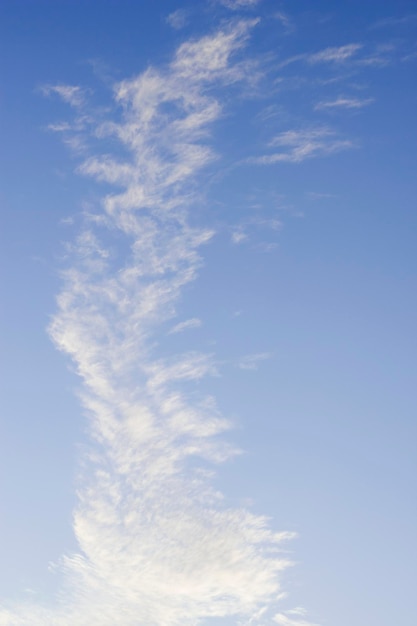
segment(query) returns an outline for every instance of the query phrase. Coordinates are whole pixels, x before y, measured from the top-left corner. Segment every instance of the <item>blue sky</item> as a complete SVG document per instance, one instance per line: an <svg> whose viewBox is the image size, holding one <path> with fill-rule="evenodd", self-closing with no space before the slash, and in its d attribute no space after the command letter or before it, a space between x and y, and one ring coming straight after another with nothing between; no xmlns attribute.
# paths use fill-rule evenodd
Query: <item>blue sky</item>
<svg viewBox="0 0 417 626"><path fill-rule="evenodd" d="M415 2L215 0L200 3L38 0L1 3L1 120L2 388L0 454L0 625L243 626L385 626L416 621L413 582L416 576L416 288L416 11Z"/></svg>

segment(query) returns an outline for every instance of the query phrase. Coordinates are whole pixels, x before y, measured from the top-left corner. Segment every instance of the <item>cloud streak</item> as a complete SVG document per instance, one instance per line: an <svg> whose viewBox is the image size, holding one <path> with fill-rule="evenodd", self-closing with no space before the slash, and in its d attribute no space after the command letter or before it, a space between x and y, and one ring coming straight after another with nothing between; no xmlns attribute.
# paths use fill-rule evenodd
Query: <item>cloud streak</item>
<svg viewBox="0 0 417 626"><path fill-rule="evenodd" d="M190 319L189 319L179 323L172 328L169 332L169 334L174 334L182 332L185 330L190 329L197 328L201 326L202 324L201 320L198 318L192 318Z"/></svg>
<svg viewBox="0 0 417 626"><path fill-rule="evenodd" d="M44 95L49 96L53 94L57 95L65 102L74 107L78 107L82 106L85 102L85 92L82 88L78 86L62 84L56 85L45 85L41 87L41 91Z"/></svg>
<svg viewBox="0 0 417 626"><path fill-rule="evenodd" d="M323 63L342 63L352 58L363 46L357 43L336 47L330 47L316 53L310 54L305 57L308 63L312 64Z"/></svg>
<svg viewBox="0 0 417 626"><path fill-rule="evenodd" d="M343 64L351 60L363 47L363 45L358 43L352 43L337 47L329 47L314 53L306 53L295 55L284 60L278 65L281 68L300 61L313 65L325 64L338 65Z"/></svg>
<svg viewBox="0 0 417 626"><path fill-rule="evenodd" d="M79 172L118 189L104 197L94 220L88 218L73 247L73 263L64 274L64 287L58 299L58 310L50 325L50 334L58 349L70 356L83 382L81 397L90 424L91 446L85 457L79 483L79 502L74 515L74 530L80 551L64 556L59 566L65 577L65 585L55 606L30 605L0 609L0 625L103 626L118 624L125 626L193 626L210 617L238 616L241 623L257 624L260 607L264 607L262 621L280 596L280 572L289 565L280 545L293 534L272 532L266 519L247 510L230 508L210 485L204 463L220 463L237 452L220 437L230 426L209 396L191 400L186 385L216 372L211 355L195 352L166 357L155 350L155 341L162 324L172 319L182 288L196 278L201 262L198 248L210 240L212 231L190 224L189 213L197 197L196 184L199 173L217 158L209 144L210 126L222 116L222 105L209 89L242 80L241 68L235 58L257 21L239 21L207 37L181 44L169 66L163 69L148 68L143 74L115 85L114 98L123 111L121 119L101 122L90 130L95 137L118 139L128 156L124 161L109 154L91 154L80 167ZM81 104L79 88L47 87L73 106ZM117 254L109 241L114 233L125 242ZM246 368L252 368L267 355L255 355L246 359ZM197 325L195 319L175 326L174 333Z"/></svg>
<svg viewBox="0 0 417 626"><path fill-rule="evenodd" d="M261 0L219 0L219 2L229 9L236 11L244 9L253 8L260 4Z"/></svg>
<svg viewBox="0 0 417 626"><path fill-rule="evenodd" d="M328 109L360 109L374 102L374 98L369 98L363 99L348 97L343 97L341 96L334 100L324 101L320 102L315 105L315 110Z"/></svg>
<svg viewBox="0 0 417 626"><path fill-rule="evenodd" d="M274 137L270 144L271 149L277 147L281 149L275 152L250 159L252 163L269 165L281 162L298 163L310 158L324 156L344 150L353 147L353 143L349 140L342 140L337 138L332 130L326 127L318 127L308 130L292 130L281 133Z"/></svg>
<svg viewBox="0 0 417 626"><path fill-rule="evenodd" d="M255 371L259 368L259 364L263 361L269 359L272 355L269 353L263 352L265 353L260 353L247 355L243 357L238 363L238 367L243 370L248 370Z"/></svg>

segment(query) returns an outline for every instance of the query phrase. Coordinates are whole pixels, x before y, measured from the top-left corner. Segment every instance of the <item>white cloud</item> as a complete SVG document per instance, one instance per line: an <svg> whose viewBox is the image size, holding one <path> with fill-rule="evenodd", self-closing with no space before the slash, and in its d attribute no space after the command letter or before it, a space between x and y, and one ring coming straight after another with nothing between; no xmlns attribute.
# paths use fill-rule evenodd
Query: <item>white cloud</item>
<svg viewBox="0 0 417 626"><path fill-rule="evenodd" d="M219 2L229 9L234 10L238 10L248 8L253 8L259 4L262 0L219 0Z"/></svg>
<svg viewBox="0 0 417 626"><path fill-rule="evenodd" d="M202 321L198 318L192 318L190 319L189 319L179 323L172 328L169 332L169 334L174 334L182 332L185 330L201 327L202 323Z"/></svg>
<svg viewBox="0 0 417 626"><path fill-rule="evenodd" d="M338 64L344 63L350 60L359 50L363 48L363 44L353 43L338 47L329 47L315 53L306 53L295 55L284 60L278 66L282 68L296 62L301 61L307 62L308 64L313 65L325 63Z"/></svg>
<svg viewBox="0 0 417 626"><path fill-rule="evenodd" d="M275 218L263 218L259 216L246 219L238 225L234 226L232 231L231 238L232 243L237 245L249 240L251 238L249 233L253 233L254 230L266 230L277 231L282 227L281 221ZM253 209L260 209L260 206L252 206Z"/></svg>
<svg viewBox="0 0 417 626"><path fill-rule="evenodd" d="M410 14L399 17L394 17L394 16L378 20L371 25L369 29L376 29L388 27L392 27L408 25L413 22L417 21L417 15L415 12L414 14Z"/></svg>
<svg viewBox="0 0 417 626"><path fill-rule="evenodd" d="M278 245L276 242L262 242L258 244L257 248L260 252L265 253L270 253L277 249Z"/></svg>
<svg viewBox="0 0 417 626"><path fill-rule="evenodd" d="M336 99L328 101L322 101L316 104L314 108L317 110L324 109L346 108L349 109L358 109L362 108L370 104L375 100L372 98L363 99L344 97L341 96Z"/></svg>
<svg viewBox="0 0 417 626"><path fill-rule="evenodd" d="M59 123L48 124L48 129L54 132L66 132L71 130L71 125L67 122L57 122Z"/></svg>
<svg viewBox="0 0 417 626"><path fill-rule="evenodd" d="M188 19L188 12L184 9L179 9L167 15L166 21L170 26L176 30L180 30L186 26Z"/></svg>
<svg viewBox="0 0 417 626"><path fill-rule="evenodd" d="M325 62L340 63L344 62L351 58L363 47L362 44L355 43L337 47L330 47L316 53L307 55L306 60L311 64L321 63Z"/></svg>
<svg viewBox="0 0 417 626"><path fill-rule="evenodd" d="M238 244L242 243L248 239L248 235L242 229L238 229L233 232L231 236L231 239L234 244Z"/></svg>
<svg viewBox="0 0 417 626"><path fill-rule="evenodd" d="M334 131L326 127L320 127L311 129L299 131L299 130L286 131L276 136L270 143L271 148L280 147L282 150L251 159L250 161L259 164L271 164L282 162L299 163L309 158L323 156L353 147L353 143L348 140L341 140L336 137Z"/></svg>
<svg viewBox="0 0 417 626"><path fill-rule="evenodd" d="M180 45L172 65L174 72L183 79L190 77L194 80L202 81L220 79L225 82L234 82L243 78L247 79L243 68L237 64L229 65L228 61L232 52L244 46L249 36L250 30L259 22L259 19L242 20L221 32L215 37L206 36L196 41L190 41Z"/></svg>
<svg viewBox="0 0 417 626"><path fill-rule="evenodd" d="M309 191L311 192L306 192L306 195L314 200L329 199L337 197L335 194L323 192L317 192Z"/></svg>
<svg viewBox="0 0 417 626"><path fill-rule="evenodd" d="M314 624L310 621L305 618L307 613L305 609L300 607L295 609L289 610L282 613L278 613L274 616L273 621L280 626L319 626L318 624Z"/></svg>
<svg viewBox="0 0 417 626"><path fill-rule="evenodd" d="M211 398L187 395L187 386L207 375L216 373L211 355L194 352L163 359L155 353L155 337L162 323L172 319L183 286L195 279L201 263L198 249L213 236L210 230L189 225L188 212L196 198L195 185L200 171L216 157L208 142L210 125L222 115L222 104L206 91L206 85L231 82L242 76L232 60L256 22L240 22L201 40L182 44L170 66L161 70L150 68L141 75L115 85L114 95L123 112L121 119L90 127L95 138L113 136L131 156L123 162L107 154L93 153L79 169L85 175L116 186L117 190L104 196L97 220L88 219L73 247L73 263L64 274L65 285L58 299L58 311L49 328L56 346L71 357L83 382L81 395L92 433L91 452L85 460L78 491L79 501L74 516L74 530L79 546L78 553L64 556L59 566L67 580L55 608L30 605L0 610L0 625L21 626L137 626L194 626L205 618L239 615L244 619L258 614L262 605L272 610L280 593L280 572L289 565L279 546L293 534L272 532L266 520L243 509L231 509L212 488L204 470L198 468L198 458L220 463L237 452L218 437L229 426ZM116 257L104 241L114 234L125 241L125 249ZM268 354L247 355L239 366L253 370ZM74 105L80 92L59 87L58 93Z"/></svg>
<svg viewBox="0 0 417 626"><path fill-rule="evenodd" d="M279 11L274 13L273 17L279 21L280 21L282 25L286 30L288 32L292 31L294 30L294 26L293 22L289 16L289 15L283 12L284 11Z"/></svg>
<svg viewBox="0 0 417 626"><path fill-rule="evenodd" d="M67 103L74 107L78 107L82 106L85 102L86 96L86 91L78 86L62 84L55 85L45 85L40 88L43 94L48 96L52 94L56 94L61 97L62 100Z"/></svg>
<svg viewBox="0 0 417 626"><path fill-rule="evenodd" d="M265 352L263 353L259 353L247 355L241 358L238 364L238 368L245 370L252 370L254 371L258 369L261 362L268 359L272 356L270 353Z"/></svg>

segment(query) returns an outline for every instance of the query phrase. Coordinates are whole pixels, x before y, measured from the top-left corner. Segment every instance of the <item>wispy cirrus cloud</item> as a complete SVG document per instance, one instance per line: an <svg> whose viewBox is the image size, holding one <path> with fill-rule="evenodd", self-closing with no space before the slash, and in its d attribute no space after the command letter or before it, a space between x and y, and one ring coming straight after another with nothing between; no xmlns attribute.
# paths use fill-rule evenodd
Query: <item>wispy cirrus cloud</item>
<svg viewBox="0 0 417 626"><path fill-rule="evenodd" d="M251 158L249 162L266 165L280 162L299 163L310 158L329 155L347 149L354 147L353 141L347 140L339 139L333 130L327 127L316 127L316 128L305 130L296 130L286 131L275 136L271 141L269 145L271 149L279 148L280 150L257 157Z"/></svg>
<svg viewBox="0 0 417 626"><path fill-rule="evenodd" d="M374 98L367 98L363 99L348 97L340 96L334 100L321 101L314 106L315 110L332 109L360 109L374 102Z"/></svg>
<svg viewBox="0 0 417 626"><path fill-rule="evenodd" d="M166 21L170 26L176 30L179 30L185 27L188 21L189 13L184 9L178 9L167 16Z"/></svg>
<svg viewBox="0 0 417 626"><path fill-rule="evenodd" d="M307 612L302 608L297 608L281 613L277 613L274 617L274 622L280 626L319 626L314 624L306 618Z"/></svg>
<svg viewBox="0 0 417 626"><path fill-rule="evenodd" d="M47 96L54 94L58 95L63 101L74 107L78 107L82 106L85 102L86 93L85 89L81 88L80 86L63 84L58 84L56 85L44 85L40 88L42 93Z"/></svg>
<svg viewBox="0 0 417 626"><path fill-rule="evenodd" d="M253 8L257 6L263 0L218 0L219 3L232 10L238 10L248 8Z"/></svg>
<svg viewBox="0 0 417 626"><path fill-rule="evenodd" d="M272 354L265 352L259 353L247 355L241 358L238 363L238 367L243 370L250 370L254 371L258 369L261 362L271 358Z"/></svg>
<svg viewBox="0 0 417 626"><path fill-rule="evenodd" d="M182 332L189 329L197 328L201 327L202 323L202 321L198 318L192 318L187 320L186 320L175 325L169 332L169 334L174 334Z"/></svg>
<svg viewBox="0 0 417 626"><path fill-rule="evenodd" d="M295 26L293 21L290 16L286 13L282 11L276 11L273 16L274 18L275 19L279 21L285 29L287 33L292 32L295 30Z"/></svg>
<svg viewBox="0 0 417 626"><path fill-rule="evenodd" d="M221 435L230 425L220 414L212 397L195 399L187 394L187 384L217 372L211 355L194 352L167 357L157 352L154 343L162 323L172 320L182 288L196 278L201 262L199 250L212 236L212 230L190 224L189 211L196 199L198 175L217 157L209 142L211 125L222 116L222 102L213 95L213 86L226 86L244 77L235 56L243 46L255 21L239 21L203 39L182 43L169 66L161 69L149 68L137 77L115 84L113 97L123 112L120 118L89 121L93 139L111 137L117 140L129 156L124 159L94 151L79 168L81 174L114 186L116 190L105 195L93 218L86 217L84 228L72 246L72 263L64 273L64 287L58 298L58 310L50 325L50 334L58 349L70 356L83 383L81 398L90 421L91 445L80 477L78 506L74 514L74 531L79 547L78 553L65 555L59 565L66 583L55 606L23 605L0 609L1 626L28 626L138 626L194 626L206 618L236 616L252 624L261 623L280 597L280 574L290 563L280 547L293 533L271 531L267 520L244 509L231 509L211 486L206 474L196 459L219 463L237 452L223 441ZM72 106L81 100L79 89L52 88ZM245 356L242 367L253 370L268 354ZM109 241L113 233L125 242L116 255ZM177 332L196 325L195 319L176 326Z"/></svg>
<svg viewBox="0 0 417 626"><path fill-rule="evenodd" d="M341 63L350 59L363 47L362 44L357 43L353 43L337 47L329 47L316 53L306 55L305 59L309 64L326 63Z"/></svg>
<svg viewBox="0 0 417 626"><path fill-rule="evenodd" d="M417 20L417 13L406 14L408 15L396 16L392 16L385 18L380 19L371 24L370 29L378 29L394 27L401 26L406 26L415 23Z"/></svg>
<svg viewBox="0 0 417 626"><path fill-rule="evenodd" d="M314 53L306 53L295 55L283 60L279 65L280 69L284 67L297 62L304 62L311 65L326 64L331 64L335 65L345 63L352 59L363 47L363 45L359 43L352 43L337 47L329 47Z"/></svg>
<svg viewBox="0 0 417 626"><path fill-rule="evenodd" d="M248 235L245 231L243 227L239 227L232 232L231 236L231 240L233 244L240 244L248 240Z"/></svg>
<svg viewBox="0 0 417 626"><path fill-rule="evenodd" d="M309 191L311 192L306 192L306 195L310 198L314 200L330 199L338 197L335 194L323 192L317 192Z"/></svg>
<svg viewBox="0 0 417 626"><path fill-rule="evenodd" d="M233 244L241 244L250 240L254 230L261 231L261 230L278 231L282 225L281 221L276 218L269 218L267 219L259 217L252 217L243 221L239 224L233 227L231 235L231 240Z"/></svg>

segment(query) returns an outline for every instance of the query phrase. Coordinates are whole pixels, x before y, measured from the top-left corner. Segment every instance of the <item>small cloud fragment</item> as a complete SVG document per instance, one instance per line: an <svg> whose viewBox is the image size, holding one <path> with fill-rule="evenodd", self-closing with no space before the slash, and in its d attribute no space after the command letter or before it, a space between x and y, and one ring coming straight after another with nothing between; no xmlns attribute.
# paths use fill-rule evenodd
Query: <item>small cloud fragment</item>
<svg viewBox="0 0 417 626"><path fill-rule="evenodd" d="M306 56L308 63L313 64L327 62L340 63L346 61L356 54L363 46L361 44L353 43L338 47L330 47L316 53Z"/></svg>
<svg viewBox="0 0 417 626"><path fill-rule="evenodd" d="M273 17L280 22L287 32L291 32L295 29L292 21L290 17L285 13L281 11L279 11L275 13Z"/></svg>
<svg viewBox="0 0 417 626"><path fill-rule="evenodd" d="M253 8L259 4L260 0L220 0L220 3L227 8L231 10L238 10L248 8Z"/></svg>
<svg viewBox="0 0 417 626"><path fill-rule="evenodd" d="M232 243L237 245L242 243L248 239L248 235L242 230L240 229L235 231L234 231L231 236Z"/></svg>
<svg viewBox="0 0 417 626"><path fill-rule="evenodd" d="M244 356L239 362L238 365L239 369L255 371L259 368L259 363L272 357L270 353L265 352L263 353L258 353Z"/></svg>
<svg viewBox="0 0 417 626"><path fill-rule="evenodd" d="M48 125L48 130L49 130L53 132L67 132L71 130L72 129L71 125L67 122L58 122L56 123L52 123Z"/></svg>
<svg viewBox="0 0 417 626"><path fill-rule="evenodd" d="M383 28L390 27L409 25L417 20L417 13L412 13L414 14L410 14L398 17L393 16L381 19L375 22L370 26L370 30Z"/></svg>
<svg viewBox="0 0 417 626"><path fill-rule="evenodd" d="M186 320L177 324L170 330L168 334L176 334L184 331L190 329L197 328L202 326L202 321L198 318L193 318Z"/></svg>
<svg viewBox="0 0 417 626"><path fill-rule="evenodd" d="M362 108L370 104L375 100L372 98L362 99L356 98L342 97L338 97L337 99L329 101L322 101L317 104L314 108L315 110L332 109L358 109Z"/></svg>
<svg viewBox="0 0 417 626"><path fill-rule="evenodd" d="M283 612L284 613L278 613L273 617L273 621L280 626L320 626L306 619L307 612L302 607L297 607L297 608Z"/></svg>
<svg viewBox="0 0 417 626"><path fill-rule="evenodd" d="M329 47L318 52L314 53L309 53L297 54L282 61L279 66L281 68L285 67L296 62L306 62L311 65L314 65L322 63L341 64L351 59L359 50L363 48L363 44L354 43L336 47Z"/></svg>
<svg viewBox="0 0 417 626"><path fill-rule="evenodd" d="M172 28L176 30L180 30L185 27L188 21L188 12L184 9L179 9L167 15L166 21Z"/></svg>
<svg viewBox="0 0 417 626"><path fill-rule="evenodd" d="M310 191L305 194L310 198L314 200L328 199L337 197L335 194L323 192L318 192Z"/></svg>
<svg viewBox="0 0 417 626"><path fill-rule="evenodd" d="M71 106L76 107L82 106L85 102L85 90L78 86L62 84L56 85L45 85L41 87L41 91L45 96L49 96L53 94L57 94L62 100Z"/></svg>
<svg viewBox="0 0 417 626"><path fill-rule="evenodd" d="M353 147L352 141L338 139L335 135L334 131L326 127L318 127L306 130L292 130L281 133L274 137L269 145L272 147L282 147L282 150L277 152L250 159L250 162L261 164L273 164L279 162L299 163L309 158L327 155L349 148Z"/></svg>

